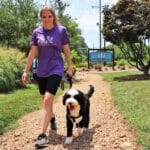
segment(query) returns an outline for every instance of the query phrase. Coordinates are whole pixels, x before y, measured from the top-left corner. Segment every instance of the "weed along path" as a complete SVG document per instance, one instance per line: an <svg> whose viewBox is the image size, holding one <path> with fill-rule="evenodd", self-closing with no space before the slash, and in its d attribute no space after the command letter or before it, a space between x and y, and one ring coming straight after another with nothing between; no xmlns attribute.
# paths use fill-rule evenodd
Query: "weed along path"
<svg viewBox="0 0 150 150"><path fill-rule="evenodd" d="M101 76L92 72L77 72L76 79L78 82L73 83L73 87L77 88L85 92L89 89L88 85L91 84L95 87L95 92L90 100L91 100L90 117L90 123L89 130L85 132L82 136L78 136L76 131L74 128L74 139L72 145L64 145L65 138L66 134L65 117L66 112L65 110L65 106L62 105L62 95L55 101L54 106L54 111L56 115L58 129L57 132L48 132L50 141L50 146L43 149L50 150L142 150L140 146L136 142L136 135L134 131L127 123L119 113L115 107L113 101L111 97L110 89L110 85L106 82L102 80ZM0 137L0 150L30 150L34 149L34 141L36 137L40 130L40 123L41 111L37 111L27 115L23 117L19 120L20 126L15 130L9 132Z"/></svg>

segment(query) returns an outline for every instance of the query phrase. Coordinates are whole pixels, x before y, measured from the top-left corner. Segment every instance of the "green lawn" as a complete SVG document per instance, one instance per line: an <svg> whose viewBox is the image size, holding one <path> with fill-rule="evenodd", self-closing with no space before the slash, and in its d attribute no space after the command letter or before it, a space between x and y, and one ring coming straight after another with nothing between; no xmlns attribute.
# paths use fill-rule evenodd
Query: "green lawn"
<svg viewBox="0 0 150 150"><path fill-rule="evenodd" d="M18 124L17 125L17 120L23 115L30 112L37 110L41 107L41 98L36 85L31 84L26 86L28 87L23 89L17 90L9 94L0 94L0 134L2 134L7 131L11 129L16 128ZM56 96L61 94L62 92L62 90L58 90L58 91Z"/></svg>
<svg viewBox="0 0 150 150"><path fill-rule="evenodd" d="M150 80L144 80L136 78L135 81L132 77L131 79L132 75L139 74L139 72L115 72L111 73L102 73L103 78L108 81L111 82L112 92L113 99L118 109L124 116L128 121L136 130L139 134L139 142L143 145L143 149L147 150L150 149Z"/></svg>

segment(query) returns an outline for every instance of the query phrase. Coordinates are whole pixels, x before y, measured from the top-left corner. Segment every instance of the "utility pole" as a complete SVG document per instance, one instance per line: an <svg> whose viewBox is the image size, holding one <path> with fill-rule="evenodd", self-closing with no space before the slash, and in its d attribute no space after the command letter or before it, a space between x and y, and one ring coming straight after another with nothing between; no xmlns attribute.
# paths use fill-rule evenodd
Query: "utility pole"
<svg viewBox="0 0 150 150"><path fill-rule="evenodd" d="M102 48L101 43L102 45L101 36L101 0L99 0L99 6L92 6L92 8L99 8L99 24L96 25L99 25L99 44L100 50Z"/></svg>
<svg viewBox="0 0 150 150"><path fill-rule="evenodd" d="M99 30L100 42L100 50L102 48L101 45L101 0L99 0Z"/></svg>

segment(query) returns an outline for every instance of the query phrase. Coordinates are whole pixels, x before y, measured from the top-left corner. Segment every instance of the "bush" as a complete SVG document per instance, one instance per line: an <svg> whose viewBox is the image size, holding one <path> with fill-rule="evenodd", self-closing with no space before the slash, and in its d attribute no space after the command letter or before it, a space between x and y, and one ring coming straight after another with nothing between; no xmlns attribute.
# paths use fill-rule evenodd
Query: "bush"
<svg viewBox="0 0 150 150"><path fill-rule="evenodd" d="M74 65L73 66L73 77L76 73L77 67Z"/></svg>
<svg viewBox="0 0 150 150"><path fill-rule="evenodd" d="M14 73L15 77L15 86L16 88L21 87L22 87L22 85L20 81L21 76L23 71L24 65L25 64L24 59L23 59L21 54L17 54L14 58L14 56L10 57L9 62L12 68L12 72Z"/></svg>
<svg viewBox="0 0 150 150"><path fill-rule="evenodd" d="M113 62L108 62L107 61L106 66L111 67L113 66Z"/></svg>
<svg viewBox="0 0 150 150"><path fill-rule="evenodd" d="M7 92L14 89L15 87L15 76L12 71L11 69L12 69L9 65L8 63L1 61L0 62L0 92Z"/></svg>
<svg viewBox="0 0 150 150"><path fill-rule="evenodd" d="M122 59L120 59L117 63L118 68L122 70L125 70L125 67L127 63L126 60Z"/></svg>
<svg viewBox="0 0 150 150"><path fill-rule="evenodd" d="M0 48L1 55L0 58L0 92L8 92L14 90L14 89L19 87L23 87L23 86L20 81L21 75L22 75L22 71L24 66L24 54L15 49L9 49L9 50L4 48Z"/></svg>
<svg viewBox="0 0 150 150"><path fill-rule="evenodd" d="M99 62L98 64L95 64L95 69L99 71L102 71L102 66Z"/></svg>

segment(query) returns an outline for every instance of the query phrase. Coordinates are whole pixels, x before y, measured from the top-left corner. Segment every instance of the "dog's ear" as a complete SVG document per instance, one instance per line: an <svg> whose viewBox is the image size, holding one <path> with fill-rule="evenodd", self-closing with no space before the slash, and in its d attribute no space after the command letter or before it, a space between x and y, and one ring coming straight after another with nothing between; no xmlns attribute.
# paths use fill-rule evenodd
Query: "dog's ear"
<svg viewBox="0 0 150 150"><path fill-rule="evenodd" d="M63 97L63 105L65 105L67 99L71 97L67 92L66 92Z"/></svg>
<svg viewBox="0 0 150 150"><path fill-rule="evenodd" d="M63 97L63 102L62 100L63 104L64 106L67 98L67 93L65 93Z"/></svg>

